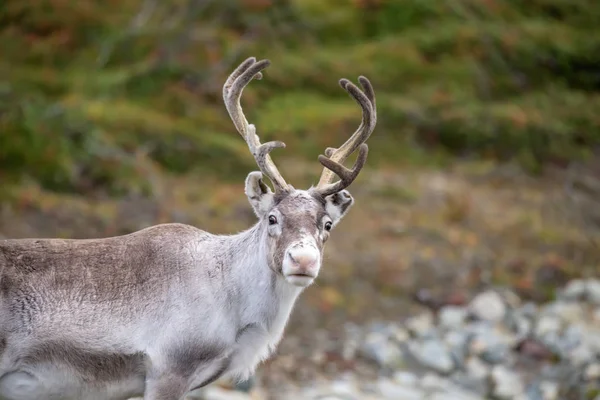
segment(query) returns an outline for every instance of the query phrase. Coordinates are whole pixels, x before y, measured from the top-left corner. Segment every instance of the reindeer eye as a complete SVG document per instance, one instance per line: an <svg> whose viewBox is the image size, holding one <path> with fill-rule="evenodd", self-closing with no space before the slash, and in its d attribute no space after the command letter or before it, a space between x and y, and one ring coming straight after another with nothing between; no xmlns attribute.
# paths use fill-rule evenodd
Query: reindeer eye
<svg viewBox="0 0 600 400"><path fill-rule="evenodd" d="M330 231L332 227L332 223L333 222L330 221L326 222L324 227L326 231Z"/></svg>
<svg viewBox="0 0 600 400"><path fill-rule="evenodd" d="M272 216L269 216L269 225L273 225L277 224L277 219L274 215L270 215Z"/></svg>

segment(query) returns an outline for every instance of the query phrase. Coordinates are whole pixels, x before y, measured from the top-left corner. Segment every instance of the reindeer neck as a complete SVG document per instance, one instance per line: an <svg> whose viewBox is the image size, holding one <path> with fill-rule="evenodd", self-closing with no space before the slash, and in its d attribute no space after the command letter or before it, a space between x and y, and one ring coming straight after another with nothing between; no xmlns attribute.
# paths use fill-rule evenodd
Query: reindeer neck
<svg viewBox="0 0 600 400"><path fill-rule="evenodd" d="M238 293L240 308L240 318L247 323L262 322L267 330L278 329L278 325L285 324L296 300L302 289L289 284L281 275L270 268L268 261L268 235L264 226L258 223L251 228L235 235L223 237L228 243L229 262L231 266L231 278Z"/></svg>

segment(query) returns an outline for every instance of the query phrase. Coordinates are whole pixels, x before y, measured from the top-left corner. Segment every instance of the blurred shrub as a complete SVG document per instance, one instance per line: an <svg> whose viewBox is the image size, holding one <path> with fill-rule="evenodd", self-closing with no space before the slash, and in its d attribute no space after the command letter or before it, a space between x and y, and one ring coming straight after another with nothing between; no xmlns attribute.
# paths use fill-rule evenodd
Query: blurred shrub
<svg viewBox="0 0 600 400"><path fill-rule="evenodd" d="M400 154L421 147L454 155L518 161L535 171L548 162L566 163L586 156L600 141L600 36L595 34L600 18L600 3L592 0L452 0L445 2L430 0L125 0L119 1L5 0L0 11L0 176L5 180L35 179L51 190L70 191L107 190L114 193L148 190L148 171L171 173L199 171L237 179L254 167L251 157L227 117L219 94L225 77L244 57L254 55L274 61L263 82L252 84L244 93L245 111L265 140L277 138L288 142L290 155L303 155L315 161L318 152L345 139L359 124L359 109L335 83L341 77L369 76L376 88L380 123L372 140L371 161L399 161Z"/></svg>

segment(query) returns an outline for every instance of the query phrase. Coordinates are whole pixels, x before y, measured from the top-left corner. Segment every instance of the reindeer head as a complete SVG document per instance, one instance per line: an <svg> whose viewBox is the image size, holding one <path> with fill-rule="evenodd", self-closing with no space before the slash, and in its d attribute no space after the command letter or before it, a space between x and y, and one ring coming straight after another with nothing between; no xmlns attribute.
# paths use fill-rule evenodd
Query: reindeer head
<svg viewBox="0 0 600 400"><path fill-rule="evenodd" d="M298 190L286 183L269 155L273 149L286 147L283 142L275 141L261 144L254 125L248 123L243 113L240 100L243 89L253 79L262 79L261 71L271 63L267 60L257 61L253 57L244 61L228 78L223 89L223 96L227 110L238 131L247 143L261 171L251 172L246 179L245 192L266 233L269 267L280 274L291 284L302 287L310 285L318 275L322 260L323 248L332 228L346 215L354 200L346 188L353 182L366 162L368 147L365 143L374 129L376 122L376 112L374 91L369 81L364 77L358 77L364 92L345 78L338 83L358 102L362 109L362 122L354 134L338 149L329 148L318 159L324 167L318 185L307 190ZM359 153L353 168L348 170L342 163L358 148ZM263 182L263 175L267 175L274 188L274 192ZM335 173L340 179L333 183Z"/></svg>

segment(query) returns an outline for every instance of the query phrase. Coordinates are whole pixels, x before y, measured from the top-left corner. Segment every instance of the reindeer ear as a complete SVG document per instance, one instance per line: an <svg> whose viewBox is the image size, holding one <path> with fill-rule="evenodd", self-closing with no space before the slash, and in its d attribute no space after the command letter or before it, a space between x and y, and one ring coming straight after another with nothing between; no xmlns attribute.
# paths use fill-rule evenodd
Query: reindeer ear
<svg viewBox="0 0 600 400"><path fill-rule="evenodd" d="M268 186L262 181L262 173L258 171L254 171L247 176L245 184L245 192L252 207L256 215L261 218L272 209L274 201L274 194Z"/></svg>
<svg viewBox="0 0 600 400"><path fill-rule="evenodd" d="M326 205L326 210L332 221L333 227L346 215L348 211L354 203L354 200L350 193L346 190L342 190L338 192L325 197Z"/></svg>

